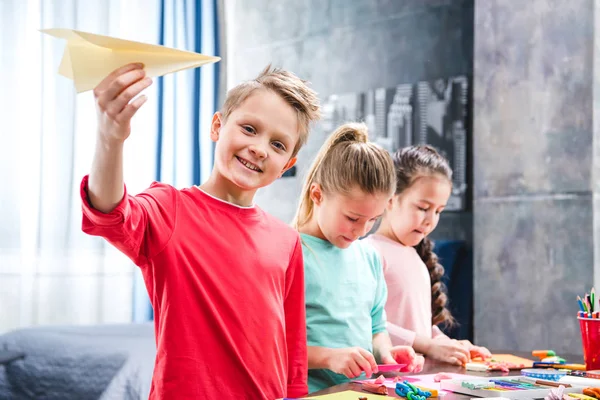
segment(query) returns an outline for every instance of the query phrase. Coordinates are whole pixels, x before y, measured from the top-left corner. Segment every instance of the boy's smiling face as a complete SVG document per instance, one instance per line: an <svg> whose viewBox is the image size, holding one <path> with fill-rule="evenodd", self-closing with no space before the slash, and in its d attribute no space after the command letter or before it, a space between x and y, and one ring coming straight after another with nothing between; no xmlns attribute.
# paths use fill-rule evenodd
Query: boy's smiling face
<svg viewBox="0 0 600 400"><path fill-rule="evenodd" d="M296 145L299 139L299 129L298 118L296 110L274 92L266 89L257 89L237 108L233 110L225 122L219 112L214 115L211 130L211 139L216 142L214 167L217 173L233 184L242 191L254 193L257 189L269 185L295 164L296 157L292 157Z"/></svg>

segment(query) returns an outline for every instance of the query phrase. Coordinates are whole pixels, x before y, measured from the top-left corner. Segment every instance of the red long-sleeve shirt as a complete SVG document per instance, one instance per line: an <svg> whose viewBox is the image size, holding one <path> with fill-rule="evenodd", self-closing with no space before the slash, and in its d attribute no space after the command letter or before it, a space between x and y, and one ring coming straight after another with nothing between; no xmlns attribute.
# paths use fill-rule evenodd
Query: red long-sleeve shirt
<svg viewBox="0 0 600 400"><path fill-rule="evenodd" d="M154 309L157 352L150 395L150 399L224 398L231 399L273 399L285 397L301 397L307 393L307 358L303 260L299 236L294 230L257 207L243 208L217 199L194 187L180 191L166 184L153 183L150 188L136 196L125 195L122 201L111 213L105 214L92 208L87 198L87 175L80 186L83 205L83 229L85 233L104 237L140 267Z"/></svg>

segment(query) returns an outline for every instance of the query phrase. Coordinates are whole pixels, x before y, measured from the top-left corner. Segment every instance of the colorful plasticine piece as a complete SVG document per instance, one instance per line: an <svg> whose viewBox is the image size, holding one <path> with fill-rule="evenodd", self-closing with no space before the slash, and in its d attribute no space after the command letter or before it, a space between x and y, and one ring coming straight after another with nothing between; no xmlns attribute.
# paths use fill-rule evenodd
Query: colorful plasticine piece
<svg viewBox="0 0 600 400"><path fill-rule="evenodd" d="M400 396L408 399L409 400L424 400L432 396L431 392L422 390L405 380L404 382L398 382L396 385L395 393Z"/></svg>
<svg viewBox="0 0 600 400"><path fill-rule="evenodd" d="M476 382L463 381L461 385L466 388L473 390L494 388L495 384L492 382L480 382L474 383Z"/></svg>

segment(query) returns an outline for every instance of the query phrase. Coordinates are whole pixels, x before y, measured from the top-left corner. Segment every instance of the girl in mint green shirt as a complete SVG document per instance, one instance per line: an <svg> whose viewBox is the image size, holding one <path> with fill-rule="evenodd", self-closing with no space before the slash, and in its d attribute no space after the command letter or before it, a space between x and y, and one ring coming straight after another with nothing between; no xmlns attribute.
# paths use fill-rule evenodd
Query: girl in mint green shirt
<svg viewBox="0 0 600 400"><path fill-rule="evenodd" d="M365 243L357 240L368 233L374 223L383 213L395 190L396 176L392 159L388 152L368 140L366 125L353 123L343 125L332 134L322 147L307 175L294 223L302 238L305 272L309 381L309 392L349 381L364 374L368 377L378 372L378 364L406 364L404 371L418 372L422 369L423 357L417 356L410 346L392 346L386 327L385 304L387 293L380 259L375 250Z"/></svg>

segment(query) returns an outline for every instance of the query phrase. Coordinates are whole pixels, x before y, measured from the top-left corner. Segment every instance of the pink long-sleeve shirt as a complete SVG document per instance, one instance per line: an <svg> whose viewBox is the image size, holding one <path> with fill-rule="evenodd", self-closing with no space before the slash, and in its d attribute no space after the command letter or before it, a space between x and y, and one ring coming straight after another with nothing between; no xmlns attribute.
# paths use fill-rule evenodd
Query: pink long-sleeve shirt
<svg viewBox="0 0 600 400"><path fill-rule="evenodd" d="M387 316L387 329L392 341L393 345L404 345L413 346L416 335L433 338L439 338L446 337L437 326L432 325L431 296L431 282L428 269L414 248L402 244L379 234L374 234L364 239L373 245L378 251L382 259L384 274L388 290L388 296L385 308Z"/></svg>

